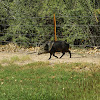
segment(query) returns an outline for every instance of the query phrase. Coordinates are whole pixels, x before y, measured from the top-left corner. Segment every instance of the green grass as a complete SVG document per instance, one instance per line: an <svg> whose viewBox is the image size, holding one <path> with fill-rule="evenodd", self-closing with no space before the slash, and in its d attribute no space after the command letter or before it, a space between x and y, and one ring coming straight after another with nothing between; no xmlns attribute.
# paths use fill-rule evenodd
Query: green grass
<svg viewBox="0 0 100 100"><path fill-rule="evenodd" d="M27 64L29 65L20 66L13 64L11 64L7 66L0 66L0 100L100 100L100 95L99 97L100 89L100 72L99 70L100 66L86 63L75 63L65 64L67 63L57 64L53 65L48 62L44 63L45 62L34 62L36 63ZM84 68L87 68L88 66L88 71Z"/></svg>

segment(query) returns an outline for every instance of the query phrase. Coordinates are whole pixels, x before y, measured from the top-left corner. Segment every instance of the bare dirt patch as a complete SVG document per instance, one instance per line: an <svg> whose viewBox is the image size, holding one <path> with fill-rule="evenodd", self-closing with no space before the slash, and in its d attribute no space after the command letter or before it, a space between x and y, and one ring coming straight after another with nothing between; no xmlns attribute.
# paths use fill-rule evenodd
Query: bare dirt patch
<svg viewBox="0 0 100 100"><path fill-rule="evenodd" d="M52 56L50 60L48 60L48 59L50 55L49 53L47 54L37 55L37 53L39 49L39 47L35 47L27 48L20 47L16 44L12 43L10 43L6 45L0 45L0 64L3 65L7 65L9 63L15 63L21 65L27 64L29 63L42 61L45 62L50 62L51 64L58 63L80 63L84 62L88 63L99 64L100 66L100 49L95 48L91 49L92 48L86 49L71 49L72 57L73 58L70 58L68 53L66 53L60 60L58 57L58 59ZM55 55L59 57L63 54L60 53L56 53Z"/></svg>
<svg viewBox="0 0 100 100"><path fill-rule="evenodd" d="M0 61L1 65L7 65L1 61L3 61L5 59L10 61L11 58L15 56L16 56L20 59L18 60L15 59L14 63L21 65L24 65L30 63L42 61L45 62L50 62L51 64L58 63L81 63L83 62L96 64L100 64L100 54L98 53L93 53L89 54L88 51L84 52L80 51L80 52L76 50L71 50L72 52L72 58L69 58L69 54L67 52L60 60L58 57L58 59L52 56L52 57L49 61L48 59L50 55L49 53L47 54L37 55L37 53L33 51L28 52L24 51L16 52L10 53L12 52L0 52ZM62 54L60 53L56 53L55 56L56 54L59 58ZM23 59L26 57L28 59Z"/></svg>

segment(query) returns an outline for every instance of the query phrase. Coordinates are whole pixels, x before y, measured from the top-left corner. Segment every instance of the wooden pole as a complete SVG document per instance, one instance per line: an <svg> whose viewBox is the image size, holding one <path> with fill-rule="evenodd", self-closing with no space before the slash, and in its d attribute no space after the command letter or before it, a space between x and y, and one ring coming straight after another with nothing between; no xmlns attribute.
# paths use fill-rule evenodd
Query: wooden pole
<svg viewBox="0 0 100 100"><path fill-rule="evenodd" d="M56 22L55 13L54 15L54 40L57 41L56 30Z"/></svg>

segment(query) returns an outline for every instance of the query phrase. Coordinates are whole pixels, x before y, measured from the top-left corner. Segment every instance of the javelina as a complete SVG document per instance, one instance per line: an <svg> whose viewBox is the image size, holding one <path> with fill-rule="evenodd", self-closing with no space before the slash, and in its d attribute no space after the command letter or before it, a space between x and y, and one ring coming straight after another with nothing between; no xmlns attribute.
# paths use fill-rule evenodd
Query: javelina
<svg viewBox="0 0 100 100"><path fill-rule="evenodd" d="M50 53L50 57L49 58L50 60L52 55L57 58L59 57L55 56L55 52L62 52L62 54L60 58L62 58L65 54L65 52L69 52L70 56L71 59L71 53L69 49L69 44L68 44L64 41L56 41L52 42L48 42L40 46L40 51L39 49L38 55L41 54L46 53Z"/></svg>

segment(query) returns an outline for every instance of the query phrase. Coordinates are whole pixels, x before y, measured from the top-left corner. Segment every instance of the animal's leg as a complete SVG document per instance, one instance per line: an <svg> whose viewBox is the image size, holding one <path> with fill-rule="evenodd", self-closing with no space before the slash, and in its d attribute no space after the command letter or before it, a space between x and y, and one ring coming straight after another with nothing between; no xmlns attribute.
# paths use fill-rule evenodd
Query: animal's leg
<svg viewBox="0 0 100 100"><path fill-rule="evenodd" d="M50 53L50 56L48 60L50 60L52 55L52 53Z"/></svg>
<svg viewBox="0 0 100 100"><path fill-rule="evenodd" d="M53 55L53 56L57 58L59 57L55 56L55 53L54 52Z"/></svg>
<svg viewBox="0 0 100 100"><path fill-rule="evenodd" d="M68 51L70 55L70 59L71 57L71 51L69 49Z"/></svg>
<svg viewBox="0 0 100 100"><path fill-rule="evenodd" d="M60 58L62 58L65 54L65 52L62 52L62 54Z"/></svg>

